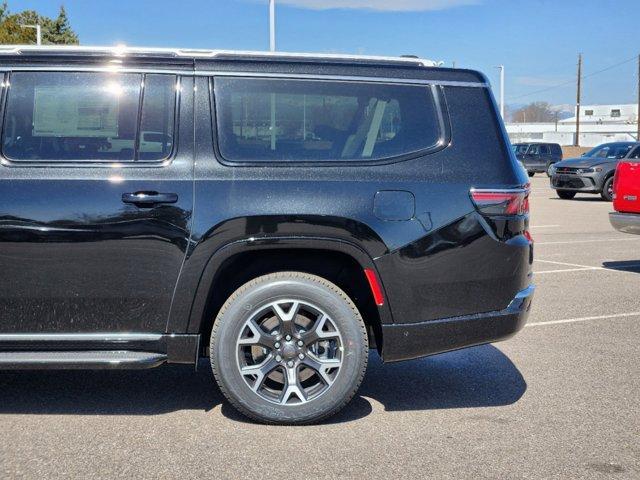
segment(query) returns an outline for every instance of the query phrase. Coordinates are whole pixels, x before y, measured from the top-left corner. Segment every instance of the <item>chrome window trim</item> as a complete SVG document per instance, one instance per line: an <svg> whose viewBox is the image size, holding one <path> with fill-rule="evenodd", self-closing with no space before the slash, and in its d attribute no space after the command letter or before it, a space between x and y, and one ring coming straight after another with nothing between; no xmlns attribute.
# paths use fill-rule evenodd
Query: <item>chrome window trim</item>
<svg viewBox="0 0 640 480"><path fill-rule="evenodd" d="M46 342L50 341L57 342L57 341L66 342L88 341L93 342L120 342L143 341L158 341L162 339L163 334L146 333L63 333L59 334L55 333L20 333L18 334L0 334L0 342L16 342L21 341Z"/></svg>
<svg viewBox="0 0 640 480"><path fill-rule="evenodd" d="M235 77L270 78L300 80L315 80L370 83L421 85L453 86L462 87L474 87L481 88L488 87L487 83L477 82L471 82L449 81L430 79L410 79L387 77L379 77L348 75L297 74L293 73L250 72L242 71L215 71L196 71L195 76L214 76Z"/></svg>
<svg viewBox="0 0 640 480"><path fill-rule="evenodd" d="M0 72L20 72L43 71L66 72L82 72L105 73L115 73L168 74L188 76L193 76L193 69L187 69L183 70L179 69L175 69L123 67L117 65L97 66L52 66L31 66L16 65L12 66L0 66Z"/></svg>
<svg viewBox="0 0 640 480"><path fill-rule="evenodd" d="M422 82L418 84L410 84L421 86L430 91L439 129L439 134L435 142L431 146L397 155L377 159L323 160L319 161L315 160L288 161L276 160L263 160L259 161L247 160L226 160L219 148L219 138L215 94L212 82L215 82L215 76L209 76L209 97L211 113L212 127L214 134L214 154L219 163L228 167L262 167L266 166L275 167L320 167L343 166L362 167L392 164L436 153L447 147L451 141L451 127L448 121L448 111L441 90L442 86L431 82ZM292 80L327 81L324 76L312 77L300 79L285 74L283 78ZM398 82L368 82L360 79L369 77L347 77L354 78L353 82L364 83L383 83L387 85L398 85ZM229 75L242 80L246 75L242 74L236 75ZM339 77L334 81L347 82L346 77ZM252 76L247 78L256 79L260 76Z"/></svg>
<svg viewBox="0 0 640 480"><path fill-rule="evenodd" d="M99 67L95 66L17 66L0 66L0 72L41 71L80 72L123 73L151 73L201 77L222 76L235 76L265 78L279 78L301 80L351 81L393 84L432 85L459 87L487 88L490 86L485 82L473 82L427 79L408 79L393 77L379 77L348 75L302 74L290 73L260 72L251 72L240 70L221 71L217 70L188 70L153 68L121 67L116 65Z"/></svg>

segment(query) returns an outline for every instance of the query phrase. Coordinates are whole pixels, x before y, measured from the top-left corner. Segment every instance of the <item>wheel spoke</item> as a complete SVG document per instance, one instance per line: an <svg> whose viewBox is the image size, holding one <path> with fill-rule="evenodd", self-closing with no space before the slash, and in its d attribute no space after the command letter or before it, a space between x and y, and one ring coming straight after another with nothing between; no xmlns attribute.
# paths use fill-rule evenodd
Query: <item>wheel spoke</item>
<svg viewBox="0 0 640 480"><path fill-rule="evenodd" d="M255 376L256 378L251 388L255 391L258 391L262 385L265 379L279 364L271 354L262 363L255 365L245 366L241 368L241 374L244 376Z"/></svg>
<svg viewBox="0 0 640 480"><path fill-rule="evenodd" d="M294 335L296 332L294 321L297 314L300 306L299 302L286 302L291 304L289 310L285 312L282 306L285 302L278 303L274 303L272 307L278 318L280 322L281 326L281 335Z"/></svg>
<svg viewBox="0 0 640 480"><path fill-rule="evenodd" d="M237 341L239 345L261 345L273 349L276 340L273 336L266 333L254 320L250 320L245 325L251 332L252 336L248 338L241 338Z"/></svg>
<svg viewBox="0 0 640 480"><path fill-rule="evenodd" d="M328 371L340 367L343 362L339 359L321 359L311 352L307 352L307 356L302 360L302 364L316 371L327 385L331 385L334 381L329 374Z"/></svg>
<svg viewBox="0 0 640 480"><path fill-rule="evenodd" d="M302 339L307 346L311 345L321 339L332 338L338 338L340 334L336 331L329 331L331 332L324 331L324 327L329 319L327 315L321 314L315 322L310 330L301 335Z"/></svg>
<svg viewBox="0 0 640 480"><path fill-rule="evenodd" d="M307 396L300 382L298 374L298 370L296 366L286 368L286 378L285 387L280 402L283 404L287 404L293 394L295 395L301 403L307 402Z"/></svg>

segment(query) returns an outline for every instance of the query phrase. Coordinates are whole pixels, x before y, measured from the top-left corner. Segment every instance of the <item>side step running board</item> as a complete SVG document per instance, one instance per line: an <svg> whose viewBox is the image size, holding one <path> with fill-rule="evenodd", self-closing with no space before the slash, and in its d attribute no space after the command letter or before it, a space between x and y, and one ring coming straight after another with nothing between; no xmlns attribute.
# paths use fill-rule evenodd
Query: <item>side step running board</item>
<svg viewBox="0 0 640 480"><path fill-rule="evenodd" d="M167 355L159 353L131 351L42 351L36 352L18 351L16 352L0 352L0 370L25 369L143 369L155 367L167 361Z"/></svg>

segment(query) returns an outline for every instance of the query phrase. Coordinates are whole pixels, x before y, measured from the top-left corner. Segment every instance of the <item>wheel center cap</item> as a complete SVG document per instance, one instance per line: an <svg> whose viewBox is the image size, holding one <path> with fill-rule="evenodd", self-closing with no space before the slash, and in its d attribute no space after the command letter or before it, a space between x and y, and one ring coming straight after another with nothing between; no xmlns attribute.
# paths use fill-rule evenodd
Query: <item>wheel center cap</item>
<svg viewBox="0 0 640 480"><path fill-rule="evenodd" d="M282 347L282 356L286 359L293 359L297 354L297 349L294 343L292 342L285 342Z"/></svg>

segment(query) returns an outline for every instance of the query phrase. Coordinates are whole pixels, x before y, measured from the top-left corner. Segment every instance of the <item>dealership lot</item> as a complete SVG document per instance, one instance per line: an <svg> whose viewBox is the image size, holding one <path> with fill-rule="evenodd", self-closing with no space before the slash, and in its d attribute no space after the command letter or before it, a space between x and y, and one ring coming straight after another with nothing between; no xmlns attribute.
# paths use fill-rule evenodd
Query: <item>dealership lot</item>
<svg viewBox="0 0 640 480"><path fill-rule="evenodd" d="M612 231L607 216L612 207L597 196L580 196L570 202L557 199L543 174L532 178L532 233L536 243L535 282L538 288L528 326L510 341L399 364L384 365L372 354L367 377L356 399L331 422L312 427L275 427L250 424L223 402L205 362L195 374L190 368L175 366L140 372L0 372L0 476L4 478L121 477L167 478L181 476L280 478L287 475L302 478L444 478L639 478L640 472L640 238Z"/></svg>

